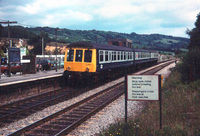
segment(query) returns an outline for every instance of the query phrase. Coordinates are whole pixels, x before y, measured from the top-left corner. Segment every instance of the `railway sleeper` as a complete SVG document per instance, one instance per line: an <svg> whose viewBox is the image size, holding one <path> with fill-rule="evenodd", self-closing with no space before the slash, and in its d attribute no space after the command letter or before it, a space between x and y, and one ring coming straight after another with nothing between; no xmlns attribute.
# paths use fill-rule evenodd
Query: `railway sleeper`
<svg viewBox="0 0 200 136"><path fill-rule="evenodd" d="M63 117L70 118L79 118L84 116L74 113L76 114L72 113L74 114L67 115L63 115Z"/></svg>
<svg viewBox="0 0 200 136"><path fill-rule="evenodd" d="M70 125L72 124L65 121L58 121L60 122L56 121L57 122L53 121L55 122L50 122L50 124L55 125L63 125L61 126L65 125L67 126Z"/></svg>
<svg viewBox="0 0 200 136"><path fill-rule="evenodd" d="M49 125L44 125L43 128L47 128L51 130L49 131L54 130L60 129L59 130L66 128L64 127L66 126L58 124L54 125L56 124L52 125L53 124Z"/></svg>
<svg viewBox="0 0 200 136"><path fill-rule="evenodd" d="M47 128L39 128L41 129L34 130L33 133L36 134L40 134L38 135L42 134L40 135L43 136L46 134L47 134L51 135L49 134L53 135L51 134L56 133L58 132L56 130L52 131L54 130L50 130Z"/></svg>
<svg viewBox="0 0 200 136"><path fill-rule="evenodd" d="M91 110L96 108L98 106L87 106L89 105L81 107L84 109Z"/></svg>
<svg viewBox="0 0 200 136"><path fill-rule="evenodd" d="M79 108L81 109L76 109L72 111L74 112L86 112L86 113L90 111L89 109Z"/></svg>

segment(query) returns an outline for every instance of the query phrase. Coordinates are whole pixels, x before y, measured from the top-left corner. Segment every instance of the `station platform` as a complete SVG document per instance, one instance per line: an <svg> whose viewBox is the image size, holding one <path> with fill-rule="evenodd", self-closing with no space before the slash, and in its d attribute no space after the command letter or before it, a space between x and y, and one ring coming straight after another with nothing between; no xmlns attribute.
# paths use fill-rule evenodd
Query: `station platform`
<svg viewBox="0 0 200 136"><path fill-rule="evenodd" d="M62 69L57 69L57 73L56 70L42 71L37 72L34 74L20 74L19 72L16 74L15 75L11 74L11 77L8 77L4 75L1 75L0 82L0 87L3 86L19 83L25 82L28 81L33 81L35 80L48 78L53 77L62 76L64 71L64 68L60 68Z"/></svg>

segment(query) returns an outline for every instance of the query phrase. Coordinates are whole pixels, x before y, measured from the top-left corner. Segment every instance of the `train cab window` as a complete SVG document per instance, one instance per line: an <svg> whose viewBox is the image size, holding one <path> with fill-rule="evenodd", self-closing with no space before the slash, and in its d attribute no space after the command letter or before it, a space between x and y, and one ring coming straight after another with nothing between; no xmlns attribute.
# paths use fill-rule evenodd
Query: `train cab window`
<svg viewBox="0 0 200 136"><path fill-rule="evenodd" d="M75 50L68 50L67 53L67 61L73 61L74 51Z"/></svg>
<svg viewBox="0 0 200 136"><path fill-rule="evenodd" d="M89 50L85 50L84 62L91 62L92 56L92 51Z"/></svg>
<svg viewBox="0 0 200 136"><path fill-rule="evenodd" d="M82 62L82 55L83 51L81 50L76 50L76 56L75 61L78 62Z"/></svg>

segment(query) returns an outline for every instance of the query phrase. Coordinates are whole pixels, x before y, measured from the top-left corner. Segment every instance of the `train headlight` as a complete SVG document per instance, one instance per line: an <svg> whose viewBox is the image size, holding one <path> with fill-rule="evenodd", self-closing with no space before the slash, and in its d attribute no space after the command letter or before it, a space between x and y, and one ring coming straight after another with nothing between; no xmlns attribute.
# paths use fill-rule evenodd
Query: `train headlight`
<svg viewBox="0 0 200 136"><path fill-rule="evenodd" d="M67 70L70 70L72 68L69 66L68 65Z"/></svg>
<svg viewBox="0 0 200 136"><path fill-rule="evenodd" d="M86 72L89 72L89 67L86 67Z"/></svg>

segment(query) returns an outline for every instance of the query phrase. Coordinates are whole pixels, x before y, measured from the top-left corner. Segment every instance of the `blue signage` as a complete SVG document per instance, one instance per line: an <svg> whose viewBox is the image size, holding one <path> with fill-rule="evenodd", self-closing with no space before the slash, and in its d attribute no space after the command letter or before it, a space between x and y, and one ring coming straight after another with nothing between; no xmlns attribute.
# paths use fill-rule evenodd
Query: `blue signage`
<svg viewBox="0 0 200 136"><path fill-rule="evenodd" d="M10 56L9 57L9 61L12 62L20 62L20 48L13 47L9 47L8 51L9 51Z"/></svg>

